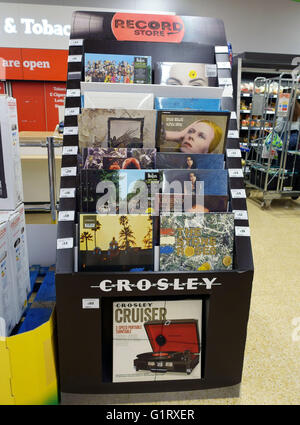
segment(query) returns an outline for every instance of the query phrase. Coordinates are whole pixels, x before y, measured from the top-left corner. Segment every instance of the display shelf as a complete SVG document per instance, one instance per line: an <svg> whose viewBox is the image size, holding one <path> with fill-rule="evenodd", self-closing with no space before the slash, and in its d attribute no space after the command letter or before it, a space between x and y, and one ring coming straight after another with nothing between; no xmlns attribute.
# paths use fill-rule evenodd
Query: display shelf
<svg viewBox="0 0 300 425"><path fill-rule="evenodd" d="M60 197L59 212L73 211L69 221L59 221L57 234L56 295L60 388L63 393L100 394L105 393L124 393L174 391L224 387L241 383L253 274L253 266L250 234L244 185L242 176L241 156L235 111L235 98L227 85L232 85L230 67L222 68L221 64L229 63L228 49L223 22L217 19L200 17L151 15L151 20L157 22L177 20L185 30L181 40L167 43L167 38L153 41L131 40L116 37L113 32L114 13L96 12L74 12L72 20L69 55L76 59L68 62L68 78L65 110L74 111L72 115L65 116L63 146L72 149L63 151L61 175L61 194L64 189L73 197ZM76 272L76 251L77 205L76 200L78 135L77 112L81 105L81 88L92 87L82 81L84 52L98 52L120 54L125 52L152 56L152 61L176 61L218 63L218 80L222 91L221 108L232 112L225 152L226 169L240 169L238 176L229 177L229 191L230 205L235 214L234 266L232 271L220 272L213 271L197 272L134 272L88 273ZM188 299L200 296L205 306L203 320L202 379L186 379L153 381L114 383L111 378L112 370L112 340L109 336L112 328L112 304L113 300ZM163 89L170 93L185 92L186 88L170 86L164 89L162 85L157 91L160 96ZM95 300L99 308L89 309L82 308L84 298ZM137 14L117 14L119 19L126 18L135 23ZM133 90L135 85L127 85L126 90ZM116 83L112 89L119 90ZM162 281L166 285L161 288Z"/></svg>

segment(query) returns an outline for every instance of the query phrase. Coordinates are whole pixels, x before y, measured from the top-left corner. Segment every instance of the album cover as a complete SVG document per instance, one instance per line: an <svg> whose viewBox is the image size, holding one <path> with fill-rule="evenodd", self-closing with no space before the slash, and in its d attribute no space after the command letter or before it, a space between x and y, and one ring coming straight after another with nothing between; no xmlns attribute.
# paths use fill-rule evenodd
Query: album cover
<svg viewBox="0 0 300 425"><path fill-rule="evenodd" d="M109 93L105 92L85 91L83 97L82 108L98 108L113 109L117 108L130 109L143 109L149 110L153 109L154 103L154 97L153 93L127 93L117 92L115 93L111 92Z"/></svg>
<svg viewBox="0 0 300 425"><path fill-rule="evenodd" d="M137 214L143 214L149 212L153 203L151 189L152 185L159 184L160 180L160 174L158 169L147 169L103 170L88 169L80 171L79 176L80 180L79 185L79 195L80 211L104 214L125 214L129 212Z"/></svg>
<svg viewBox="0 0 300 425"><path fill-rule="evenodd" d="M157 120L157 131L156 138L159 151L168 152L180 152L194 154L216 153L223 154L225 151L225 144L227 136L229 117L230 119L230 112L194 112L184 111L180 112L172 111L158 111Z"/></svg>
<svg viewBox="0 0 300 425"><path fill-rule="evenodd" d="M157 381L189 379L201 379L202 310L202 299L166 300L162 301L141 299L137 302L129 301L113 302L113 382L128 382Z"/></svg>
<svg viewBox="0 0 300 425"><path fill-rule="evenodd" d="M188 98L182 98L160 97L156 97L154 100L154 106L156 110L175 110L182 111L186 110L191 111L208 111L215 112L220 110L220 99Z"/></svg>
<svg viewBox="0 0 300 425"><path fill-rule="evenodd" d="M168 214L162 214L160 218L160 271L185 271L218 270L231 270L233 259L234 221L234 213L211 213L201 214L189 213L181 214L172 213Z"/></svg>
<svg viewBox="0 0 300 425"><path fill-rule="evenodd" d="M153 231L152 216L139 214L141 215L126 214L122 215L100 214L79 214L79 271L89 271L93 272L102 271L149 271L153 270L154 261L153 256Z"/></svg>
<svg viewBox="0 0 300 425"><path fill-rule="evenodd" d="M156 168L161 169L224 169L224 154L191 154L162 152L157 152L156 157Z"/></svg>
<svg viewBox="0 0 300 425"><path fill-rule="evenodd" d="M103 169L107 170L126 169L150 169L155 167L156 149L129 148L131 149L123 148L82 148L82 169Z"/></svg>
<svg viewBox="0 0 300 425"><path fill-rule="evenodd" d="M82 148L86 147L121 148L155 148L156 110L104 109L84 109L78 116L78 128L79 146Z"/></svg>
<svg viewBox="0 0 300 425"><path fill-rule="evenodd" d="M179 169L173 170L164 170L161 172L162 186L162 194L168 196L171 194L183 194L182 199L185 203L182 208L182 211L191 212L227 212L228 196L228 171L220 169L203 169L187 170Z"/></svg>
<svg viewBox="0 0 300 425"><path fill-rule="evenodd" d="M215 64L194 63L176 62L156 62L155 65L154 74L155 84L172 85L182 85L186 86L190 85L195 86L217 86L217 68Z"/></svg>
<svg viewBox="0 0 300 425"><path fill-rule="evenodd" d="M152 69L150 56L121 55L111 54L105 54L85 53L85 82L124 83L151 84Z"/></svg>

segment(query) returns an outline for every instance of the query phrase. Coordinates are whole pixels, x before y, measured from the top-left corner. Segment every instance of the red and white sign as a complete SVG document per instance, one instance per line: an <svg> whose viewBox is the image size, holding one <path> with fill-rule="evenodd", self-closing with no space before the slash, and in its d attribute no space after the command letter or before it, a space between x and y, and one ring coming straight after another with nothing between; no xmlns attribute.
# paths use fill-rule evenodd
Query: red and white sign
<svg viewBox="0 0 300 425"><path fill-rule="evenodd" d="M0 79L13 80L33 80L56 81L67 81L67 69L68 51L66 50L29 49L9 48L0 48Z"/></svg>
<svg viewBox="0 0 300 425"><path fill-rule="evenodd" d="M123 13L116 13L113 18L111 23L112 31L117 40L122 41L155 42L179 43L182 41L184 34L184 24L181 17L172 15L162 15Z"/></svg>

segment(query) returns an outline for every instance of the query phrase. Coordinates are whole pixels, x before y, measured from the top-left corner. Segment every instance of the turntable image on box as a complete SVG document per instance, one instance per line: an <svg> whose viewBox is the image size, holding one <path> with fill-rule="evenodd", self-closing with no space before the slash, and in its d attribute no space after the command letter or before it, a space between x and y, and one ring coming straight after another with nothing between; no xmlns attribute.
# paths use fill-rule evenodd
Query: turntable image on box
<svg viewBox="0 0 300 425"><path fill-rule="evenodd" d="M181 372L189 375L199 362L200 350L200 345L198 327L198 321L193 319L188 319L184 320L175 320L159 321L157 320L145 322L144 325L149 341L154 352L138 354L136 359L134 360L134 364L136 371L141 370L147 370L158 373L173 372Z"/></svg>
<svg viewBox="0 0 300 425"><path fill-rule="evenodd" d="M195 299L157 300L146 298L133 301L129 300L121 300L113 302L113 363L112 378L113 382L127 382L185 380L201 379L202 313L202 298Z"/></svg>

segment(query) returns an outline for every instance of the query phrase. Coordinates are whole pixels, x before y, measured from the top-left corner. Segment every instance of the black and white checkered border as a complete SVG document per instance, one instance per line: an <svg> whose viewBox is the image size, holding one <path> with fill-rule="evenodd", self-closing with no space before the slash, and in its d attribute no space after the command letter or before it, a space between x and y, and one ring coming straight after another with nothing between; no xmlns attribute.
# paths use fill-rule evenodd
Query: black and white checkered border
<svg viewBox="0 0 300 425"><path fill-rule="evenodd" d="M218 80L219 86L224 87L223 96L221 102L221 106L222 110L227 110L231 112L225 153L226 159L226 167L228 170L229 188L229 192L231 207L235 215L234 223L235 229L235 238L237 261L238 268L247 268L249 262L252 257L251 251L250 232L246 200L246 192L244 186L244 179L241 161L241 155L238 129L234 98L232 76L228 48L227 46L215 46L215 58L217 66Z"/></svg>
<svg viewBox="0 0 300 425"><path fill-rule="evenodd" d="M80 85L84 64L84 39L70 39L69 44L68 69L67 72L67 87L65 103L63 142L61 172L58 220L57 249L63 250L64 255L60 254L56 259L62 264L58 264L59 270L73 270L73 248L75 244L74 238L75 232L76 210L77 167L78 141L78 121L77 117L81 110L81 94Z"/></svg>

